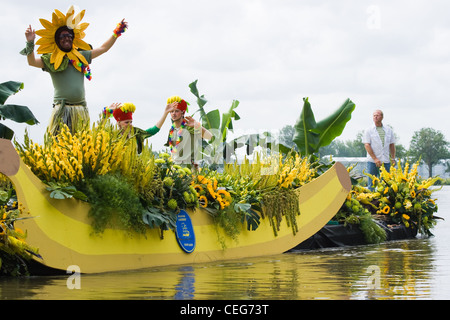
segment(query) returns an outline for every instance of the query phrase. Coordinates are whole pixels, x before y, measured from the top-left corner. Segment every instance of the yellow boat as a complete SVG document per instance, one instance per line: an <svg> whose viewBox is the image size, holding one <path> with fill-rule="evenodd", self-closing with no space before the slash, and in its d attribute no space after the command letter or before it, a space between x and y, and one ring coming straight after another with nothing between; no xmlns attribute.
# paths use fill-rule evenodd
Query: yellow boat
<svg viewBox="0 0 450 320"><path fill-rule="evenodd" d="M89 204L75 199L58 200L50 198L45 186L22 161L9 140L0 139L0 171L10 178L15 187L19 203L23 209L22 218L30 218L16 221L16 226L27 233L27 244L37 248L42 258L34 257L36 261L46 266L65 271L71 266L77 266L82 273L95 273L139 269L165 265L188 264L280 254L293 248L320 230L338 211L351 189L350 177L342 163L337 163L324 174L300 188L299 196L300 214L297 218L298 231L294 236L291 227L283 220L276 237L268 220L263 218L257 230L249 231L244 227L237 240L227 238L214 224L209 214L203 209L186 212L192 221L195 238L195 246L188 250L183 249L174 231L165 232L164 239L160 239L159 230L149 229L144 236L137 234L131 237L128 233L118 229L106 229L101 236L92 234L92 228L88 218Z"/></svg>

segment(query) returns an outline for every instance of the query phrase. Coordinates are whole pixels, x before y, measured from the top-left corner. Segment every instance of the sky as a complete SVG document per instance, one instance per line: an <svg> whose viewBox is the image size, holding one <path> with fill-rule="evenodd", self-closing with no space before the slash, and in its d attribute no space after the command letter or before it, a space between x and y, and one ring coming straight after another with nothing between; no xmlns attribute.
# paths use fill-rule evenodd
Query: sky
<svg viewBox="0 0 450 320"><path fill-rule="evenodd" d="M96 48L109 38L117 23L124 17L130 26L110 51L91 61L92 81L85 81L86 97L92 122L97 120L102 108L114 102L131 102L135 104L134 125L143 129L151 128L162 115L168 97L178 95L190 103L190 114L197 110L196 99L189 89L188 84L198 79L198 88L208 101L204 109L226 112L234 99L241 102L236 110L241 119L234 123L236 134L268 131L275 132L287 125L294 125L302 109L304 97L308 97L318 122L334 111L349 97L357 106L339 140L354 140L357 134L373 124L372 114L375 109L384 110L384 124L392 126L400 144L408 148L414 132L429 126L440 131L450 141L449 111L450 63L450 2L443 0L390 1L340 0L246 0L208 1L204 0L126 1L20 1L0 0L0 18L4 26L0 32L0 55L2 62L0 83L11 80L24 82L24 90L8 99L8 103L28 106L41 123L35 126L14 123L7 120L2 123L15 130L19 142L26 128L34 141L41 142L52 110L53 90L50 76L39 69L27 66L26 58L18 53L25 45L25 31L30 23L35 30L42 29L39 18L50 20L54 8L66 13L70 5L87 10L82 22L90 22L84 40ZM149 138L154 150L162 149L171 125L169 116L158 134Z"/></svg>

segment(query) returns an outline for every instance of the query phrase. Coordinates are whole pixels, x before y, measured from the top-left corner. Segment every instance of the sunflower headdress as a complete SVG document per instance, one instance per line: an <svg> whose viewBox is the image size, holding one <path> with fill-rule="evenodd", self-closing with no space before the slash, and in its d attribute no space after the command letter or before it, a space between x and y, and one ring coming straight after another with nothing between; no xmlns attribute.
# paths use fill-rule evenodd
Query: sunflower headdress
<svg viewBox="0 0 450 320"><path fill-rule="evenodd" d="M52 20L51 22L45 19L39 19L44 29L38 30L35 33L41 37L35 44L39 46L36 53L45 55L50 54L49 62L52 64L55 71L61 71L65 69L69 62L79 71L85 74L85 75L90 81L90 70L86 58L77 50L92 50L89 44L82 40L85 36L85 31L89 24L85 22L81 23L85 13L85 9L75 15L75 10L73 6L71 6L65 15L57 9L52 13ZM61 29L69 29L73 36L73 42L72 49L68 52L62 50L57 43L57 36L61 31Z"/></svg>

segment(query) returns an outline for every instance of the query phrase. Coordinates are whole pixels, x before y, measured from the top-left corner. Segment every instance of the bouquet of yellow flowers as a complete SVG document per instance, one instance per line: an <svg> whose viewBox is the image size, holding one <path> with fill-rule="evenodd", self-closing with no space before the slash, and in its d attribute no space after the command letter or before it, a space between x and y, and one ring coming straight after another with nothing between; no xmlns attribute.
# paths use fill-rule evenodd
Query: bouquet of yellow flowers
<svg viewBox="0 0 450 320"><path fill-rule="evenodd" d="M419 164L418 162L411 166L407 162L403 169L399 163L398 168L391 167L389 173L383 166L380 171L380 177L371 176L374 182L375 189L374 196L378 201L377 206L377 213L387 215L390 222L395 223L402 223L407 227L411 227L416 228L419 233L427 235L433 235L430 231L436 223L436 217L434 215L438 209L435 200L431 198L432 193L439 189L430 189L439 179L439 177L434 177L423 180L418 179L417 168Z"/></svg>

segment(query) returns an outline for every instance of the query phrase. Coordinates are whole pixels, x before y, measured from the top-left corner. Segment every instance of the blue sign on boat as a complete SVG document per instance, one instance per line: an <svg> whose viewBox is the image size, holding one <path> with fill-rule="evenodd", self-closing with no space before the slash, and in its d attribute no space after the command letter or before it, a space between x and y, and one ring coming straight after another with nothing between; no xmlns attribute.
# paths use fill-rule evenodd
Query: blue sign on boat
<svg viewBox="0 0 450 320"><path fill-rule="evenodd" d="M194 251L196 243L194 231L191 219L187 212L185 210L181 210L177 217L176 226L176 235L178 242L180 246L185 252L190 253Z"/></svg>

